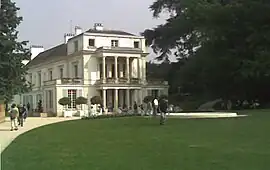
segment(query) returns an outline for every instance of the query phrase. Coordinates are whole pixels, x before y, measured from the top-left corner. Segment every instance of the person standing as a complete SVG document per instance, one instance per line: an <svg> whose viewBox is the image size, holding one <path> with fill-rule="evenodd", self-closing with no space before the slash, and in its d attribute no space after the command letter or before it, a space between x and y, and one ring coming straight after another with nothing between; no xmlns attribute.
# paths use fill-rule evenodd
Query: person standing
<svg viewBox="0 0 270 170"><path fill-rule="evenodd" d="M30 103L28 102L26 107L29 114L30 110Z"/></svg>
<svg viewBox="0 0 270 170"><path fill-rule="evenodd" d="M153 112L153 109L151 101L150 100L147 104L146 108L147 112L146 110L147 114L147 115L152 116Z"/></svg>
<svg viewBox="0 0 270 170"><path fill-rule="evenodd" d="M164 125L165 123L166 118L166 114L168 110L168 100L164 98L162 99L160 99L159 105L160 113L161 111L160 116L160 125Z"/></svg>
<svg viewBox="0 0 270 170"><path fill-rule="evenodd" d="M23 116L24 121L26 121L27 116L28 118L29 110L27 106L23 105L23 106L25 109L26 110L24 115ZM27 109L25 108L27 107Z"/></svg>
<svg viewBox="0 0 270 170"><path fill-rule="evenodd" d="M18 119L19 117L18 121L19 119L19 124L17 125L21 125L19 126L23 127L24 117L24 116L26 113L26 108L22 106L24 105L20 104L19 107L19 115Z"/></svg>
<svg viewBox="0 0 270 170"><path fill-rule="evenodd" d="M135 100L133 107L134 111L134 114L138 114L138 106Z"/></svg>
<svg viewBox="0 0 270 170"><path fill-rule="evenodd" d="M153 101L153 116L156 116L158 111L158 107L159 103L157 98L156 97Z"/></svg>
<svg viewBox="0 0 270 170"><path fill-rule="evenodd" d="M11 122L11 131L16 130L18 130L18 127L16 121L17 118L19 113L18 108L17 109L16 104L12 104L11 107L11 111L10 109L9 114Z"/></svg>

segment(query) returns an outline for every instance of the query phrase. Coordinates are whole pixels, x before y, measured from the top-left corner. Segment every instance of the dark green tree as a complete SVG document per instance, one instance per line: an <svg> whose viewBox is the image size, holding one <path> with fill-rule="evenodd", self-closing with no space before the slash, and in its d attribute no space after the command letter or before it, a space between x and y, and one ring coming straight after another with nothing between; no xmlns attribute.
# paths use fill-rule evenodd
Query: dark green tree
<svg viewBox="0 0 270 170"><path fill-rule="evenodd" d="M10 0L1 0L0 17L0 95L4 97L6 101L11 101L14 95L19 94L29 90L30 84L26 81L25 76L27 73L27 68L23 63L22 65L22 61L30 58L30 52L27 47L26 49L27 41L19 42L18 39L18 33L17 28L23 19L17 15L18 8L15 3Z"/></svg>
<svg viewBox="0 0 270 170"><path fill-rule="evenodd" d="M171 16L166 23L159 26L153 29L145 30L144 33L150 46L154 49L154 51L161 54L158 58L160 60L166 60L172 49L176 51L175 54L179 61L186 63L180 67L174 67L173 71L177 77L171 78L178 85L195 93L203 94L209 98L218 98L257 99L266 101L270 99L270 94L265 92L270 84L270 49L269 45L270 41L270 25L269 21L270 17L270 1L260 0L180 0L156 0L150 7L155 17L164 11L171 11Z"/></svg>

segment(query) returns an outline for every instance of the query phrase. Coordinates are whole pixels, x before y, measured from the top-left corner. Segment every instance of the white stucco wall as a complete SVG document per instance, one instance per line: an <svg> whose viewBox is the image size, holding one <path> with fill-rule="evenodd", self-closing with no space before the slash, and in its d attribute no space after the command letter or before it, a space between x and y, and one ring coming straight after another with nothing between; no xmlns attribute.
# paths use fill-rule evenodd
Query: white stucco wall
<svg viewBox="0 0 270 170"><path fill-rule="evenodd" d="M95 39L95 47L97 48L105 46L111 46L111 40L118 40L119 42L119 47L128 47L133 48L134 46L134 41L138 41L142 50L146 52L145 43L145 39L141 38L142 37L130 36L113 35L99 34L84 34L83 39L83 50L89 50L89 39Z"/></svg>

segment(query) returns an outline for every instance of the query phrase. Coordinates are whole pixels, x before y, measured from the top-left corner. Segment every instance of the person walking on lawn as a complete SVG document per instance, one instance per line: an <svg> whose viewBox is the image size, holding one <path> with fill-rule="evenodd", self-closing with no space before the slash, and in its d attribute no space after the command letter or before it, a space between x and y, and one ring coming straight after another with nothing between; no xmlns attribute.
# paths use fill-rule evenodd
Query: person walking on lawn
<svg viewBox="0 0 270 170"><path fill-rule="evenodd" d="M17 109L16 104L12 104L11 107L11 111L10 109L9 114L11 122L11 131L16 130L18 130L18 128L16 120L18 116L19 112L18 107Z"/></svg>
<svg viewBox="0 0 270 170"><path fill-rule="evenodd" d="M161 100L160 98L159 107L161 113L160 114L160 125L164 125L165 124L166 116L166 115L168 111L168 100L164 98L162 98Z"/></svg>
<svg viewBox="0 0 270 170"><path fill-rule="evenodd" d="M24 117L26 113L26 108L22 106L24 105L20 104L19 107L19 118L18 116L19 124L22 128L23 127Z"/></svg>

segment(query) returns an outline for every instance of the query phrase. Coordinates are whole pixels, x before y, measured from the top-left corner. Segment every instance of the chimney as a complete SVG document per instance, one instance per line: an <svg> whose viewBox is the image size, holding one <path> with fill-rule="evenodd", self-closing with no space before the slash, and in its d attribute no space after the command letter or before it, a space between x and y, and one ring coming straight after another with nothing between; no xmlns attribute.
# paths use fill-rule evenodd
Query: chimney
<svg viewBox="0 0 270 170"><path fill-rule="evenodd" d="M31 60L32 60L38 55L43 52L44 52L44 47L40 45L32 45L30 48L31 56Z"/></svg>
<svg viewBox="0 0 270 170"><path fill-rule="evenodd" d="M67 43L69 39L75 36L75 35L71 33L68 33L64 34L64 43Z"/></svg>
<svg viewBox="0 0 270 170"><path fill-rule="evenodd" d="M75 26L75 35L78 35L82 33L82 28L78 27L80 26Z"/></svg>
<svg viewBox="0 0 270 170"><path fill-rule="evenodd" d="M98 31L103 31L103 24L99 23L95 23L94 25L94 29Z"/></svg>

